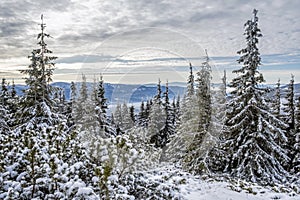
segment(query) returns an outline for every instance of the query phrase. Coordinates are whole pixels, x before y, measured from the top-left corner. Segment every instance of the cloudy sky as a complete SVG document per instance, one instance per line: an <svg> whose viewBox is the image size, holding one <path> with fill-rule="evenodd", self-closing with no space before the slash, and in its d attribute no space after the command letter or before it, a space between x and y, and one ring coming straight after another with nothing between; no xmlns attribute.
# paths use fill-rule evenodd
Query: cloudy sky
<svg viewBox="0 0 300 200"><path fill-rule="evenodd" d="M264 36L260 41L260 50L263 59L261 68L267 82L274 82L280 77L283 83L288 82L291 73L295 74L296 80L300 80L300 16L299 12L300 0L230 0L226 1L220 0L152 0L88 0L84 1L78 0L1 0L0 7L0 77L13 78L18 81L22 76L16 71L25 67L30 63L27 57L36 46L36 37L39 31L40 15L43 13L47 32L53 36L47 42L49 47L58 57L54 81L69 81L79 79L78 74L84 73L92 76L102 72L107 82L139 83L144 82L156 82L158 77L172 81L185 81L188 68L188 62L192 62L195 68L201 64L204 54L204 49L207 49L214 65L215 81L225 68L232 77L230 71L239 66L235 61L237 57L236 52L245 46L245 42L243 34L243 24L252 17L253 8L258 9L259 25Z"/></svg>

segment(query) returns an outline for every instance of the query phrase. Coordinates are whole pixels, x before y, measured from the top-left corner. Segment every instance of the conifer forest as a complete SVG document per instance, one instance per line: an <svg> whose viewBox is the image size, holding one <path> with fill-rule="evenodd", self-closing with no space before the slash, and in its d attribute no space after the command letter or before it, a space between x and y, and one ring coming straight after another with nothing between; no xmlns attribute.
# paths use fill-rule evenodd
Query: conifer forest
<svg viewBox="0 0 300 200"><path fill-rule="evenodd" d="M57 58L51 48L51 43L60 43L47 32L49 26L42 16L38 29L35 47L28 55L30 62L26 69L19 70L24 79L23 90L18 92L13 79L1 77L0 102L0 199L121 199L139 200L146 199L215 199L201 196L207 191L216 186L215 192L226 190L223 199L300 199L300 104L299 87L295 87L295 78L291 71L290 83L278 82L271 87L265 84L264 74L260 71L262 64L259 41L264 40L263 32L260 28L260 13L255 8L243 26L243 20L239 25L245 31L240 33L242 49L236 49L238 69L224 72L223 77L217 85L212 82L212 64L208 48L200 66L194 66L192 60L185 68L187 72L184 95L171 96L169 82L158 80L155 95L134 105L127 102L118 102L112 110L105 86L106 74L95 74L94 82L88 82L85 74L80 74L82 80L70 82L68 99L64 88L53 85ZM200 192L188 190L192 184L199 184ZM234 78L228 80L228 73L234 73Z"/></svg>

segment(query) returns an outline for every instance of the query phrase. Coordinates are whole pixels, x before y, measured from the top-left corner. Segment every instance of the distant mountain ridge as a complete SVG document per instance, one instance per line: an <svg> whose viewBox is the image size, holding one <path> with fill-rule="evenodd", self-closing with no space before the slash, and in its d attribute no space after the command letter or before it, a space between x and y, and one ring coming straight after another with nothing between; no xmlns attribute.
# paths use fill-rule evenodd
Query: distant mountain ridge
<svg viewBox="0 0 300 200"><path fill-rule="evenodd" d="M156 93L158 87L154 84L147 84L143 85L139 84L118 84L104 83L105 92L105 96L111 104L122 103L126 102L131 103L135 103L148 100L152 98ZM183 96L185 89L185 87L175 85L173 86L170 82L169 89L169 96L170 100L177 97L178 95ZM66 82L55 82L50 85L60 88L64 89L66 99L69 100L70 98L70 83ZM24 85L16 85L16 90L18 95L22 95L23 93L22 91L28 87ZM89 91L93 91L92 90L94 83L88 82L87 85ZM81 82L77 82L76 87L79 92ZM162 92L162 97L165 90L165 86L163 85L161 86Z"/></svg>
<svg viewBox="0 0 300 200"><path fill-rule="evenodd" d="M150 100L156 93L157 88L156 84L118 84L104 83L105 95L108 100L110 104L125 103L123 102L134 103ZM184 87L185 83L181 83L175 82L177 83L169 83L169 96L170 100L178 96L183 97L186 87ZM55 82L50 85L64 89L66 99L69 100L70 98L70 83L64 82ZM300 83L294 84L295 94L296 98L300 97ZM27 86L23 85L16 85L16 90L18 95L22 95L22 90L26 89ZM286 94L286 91L289 85L281 85L281 97L284 98ZM91 91L93 87L93 83L87 82L88 88ZM79 93L80 83L77 81L76 86ZM215 88L219 87L220 84L213 84L214 89ZM165 90L165 86L162 84L162 95ZM273 88L276 86L273 84L268 85L268 87ZM273 91L269 95L273 96Z"/></svg>

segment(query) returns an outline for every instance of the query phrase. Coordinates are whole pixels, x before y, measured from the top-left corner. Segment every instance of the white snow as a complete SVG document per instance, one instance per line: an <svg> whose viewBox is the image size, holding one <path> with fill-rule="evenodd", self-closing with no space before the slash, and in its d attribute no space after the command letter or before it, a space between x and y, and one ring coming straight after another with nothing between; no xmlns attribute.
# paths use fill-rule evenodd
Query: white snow
<svg viewBox="0 0 300 200"><path fill-rule="evenodd" d="M199 176L195 176L173 166L169 166L165 167L162 167L155 170L156 172L151 173L152 177L147 178L154 179L161 179L165 180L169 183L175 183L179 188L178 195L175 196L180 196L187 200L271 200L275 199L286 200L300 200L300 195L293 193L286 193L276 192L271 189L272 188L264 187L252 183L248 183L244 181L236 181L236 183L233 183L225 181L217 181L212 179Z"/></svg>
<svg viewBox="0 0 300 200"><path fill-rule="evenodd" d="M262 188L259 190L257 190L258 194L254 194L248 193L245 189L239 192L231 190L229 187L230 184L225 182L208 182L203 180L191 178L186 185L182 187L182 193L187 200L245 200L243 199L252 200L266 200L270 199L270 200L274 199L287 200L300 200L300 195L291 197L286 193L278 193Z"/></svg>

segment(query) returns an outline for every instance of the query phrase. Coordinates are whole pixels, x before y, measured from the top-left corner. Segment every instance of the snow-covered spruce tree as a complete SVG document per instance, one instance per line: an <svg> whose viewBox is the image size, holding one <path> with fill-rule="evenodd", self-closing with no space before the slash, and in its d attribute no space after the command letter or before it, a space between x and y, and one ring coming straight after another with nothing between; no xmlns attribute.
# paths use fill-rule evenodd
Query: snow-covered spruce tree
<svg viewBox="0 0 300 200"><path fill-rule="evenodd" d="M190 62L189 67L190 73L187 79L187 89L181 103L180 101L180 97L178 96L176 104L176 133L170 137L170 143L168 143L165 152L163 156L171 162L182 163L182 161L186 155L188 146L190 145L194 135L193 133L197 131L197 122L195 117L197 108L195 106L196 99L195 94L195 90L194 86L195 82L194 77L192 64Z"/></svg>
<svg viewBox="0 0 300 200"><path fill-rule="evenodd" d="M5 78L2 78L1 88L0 93L0 134L8 131L9 130L9 126L8 122L10 113L9 102L8 104L9 96L7 85L8 87L8 85Z"/></svg>
<svg viewBox="0 0 300 200"><path fill-rule="evenodd" d="M207 147L203 142L208 134L211 123L212 108L211 107L211 88L210 84L211 80L211 67L209 62L209 58L206 51L206 57L204 62L202 63L200 71L197 72L197 81L198 85L195 96L196 94L195 108L197 109L194 118L196 119L197 127L192 143L188 146L188 150L187 155L184 160L184 167L191 171L195 173L202 173L207 170L206 162L203 160L206 159L205 153L206 155L210 147Z"/></svg>
<svg viewBox="0 0 300 200"><path fill-rule="evenodd" d="M75 103L77 96L77 89L76 84L72 81L70 85L70 100L72 104L76 104Z"/></svg>
<svg viewBox="0 0 300 200"><path fill-rule="evenodd" d="M192 111L194 110L190 108L194 107L193 106L194 102L193 103L195 92L195 86L194 88L195 83L195 79L194 77L192 64L190 62L190 73L187 80L187 90L183 99L182 113L181 120L183 123L184 124L189 120L191 119L193 115Z"/></svg>
<svg viewBox="0 0 300 200"><path fill-rule="evenodd" d="M51 98L53 88L48 84L52 81L52 77L54 69L54 61L56 58L55 56L51 56L52 51L48 49L45 39L50 37L50 35L44 32L46 26L42 21L41 27L41 31L38 35L38 43L39 47L38 49L34 49L29 57L31 61L31 63L27 69L20 71L25 75L27 75L25 82L29 88L24 91L24 95L21 101L21 107L17 113L18 119L18 124L26 124L27 127L35 127L41 123L51 124L55 123L59 117L52 112L54 107L54 103Z"/></svg>
<svg viewBox="0 0 300 200"><path fill-rule="evenodd" d="M122 109L122 105L119 103L118 103L115 109L114 114L114 121L117 127L122 128L123 126L123 122Z"/></svg>
<svg viewBox="0 0 300 200"><path fill-rule="evenodd" d="M1 134L9 130L9 126L7 122L8 121L7 117L9 112L8 111L6 107L4 105L0 104L0 134Z"/></svg>
<svg viewBox="0 0 300 200"><path fill-rule="evenodd" d="M173 122L173 111L169 101L169 90L168 83L167 81L165 91L163 95L164 100L163 103L164 121L163 127L160 129L156 139L156 146L162 148L166 146L166 145L169 141L170 136L174 135L175 133L175 128Z"/></svg>
<svg viewBox="0 0 300 200"><path fill-rule="evenodd" d="M172 122L174 126L175 130L176 131L180 124L180 118L181 114L180 105L180 97L178 94L177 101L175 97L173 98L172 107L173 111Z"/></svg>
<svg viewBox="0 0 300 200"><path fill-rule="evenodd" d="M15 118L14 113L18 110L19 106L19 98L16 93L14 81L13 82L10 88L8 83L5 78L2 79L2 80L0 92L0 104L2 112L7 113L0 116L5 122L6 125L10 127L12 127L15 123Z"/></svg>
<svg viewBox="0 0 300 200"><path fill-rule="evenodd" d="M176 132L176 116L177 110L176 112L177 107L176 106L176 101L174 96L171 104L172 112L172 123L174 126Z"/></svg>
<svg viewBox="0 0 300 200"><path fill-rule="evenodd" d="M12 81L12 85L10 93L11 97L13 98L17 97L17 93L15 83L13 79Z"/></svg>
<svg viewBox="0 0 300 200"><path fill-rule="evenodd" d="M219 86L219 91L216 92L213 98L213 103L214 107L212 117L214 117L213 121L214 123L214 127L216 131L219 130L219 136L220 134L220 133L223 128L224 122L225 122L226 110L226 100L227 92L226 94L227 85L227 81L226 72L224 69L224 73L222 79L222 83L220 87Z"/></svg>
<svg viewBox="0 0 300 200"><path fill-rule="evenodd" d="M139 112L137 122L138 120L138 125L142 127L147 128L148 126L149 120L149 116L152 104L152 100L149 100L145 103L143 100L140 107L140 111Z"/></svg>
<svg viewBox="0 0 300 200"><path fill-rule="evenodd" d="M196 109L197 111L196 102L195 89L194 87L195 83L192 64L190 63L189 67L190 71L190 73L187 80L187 91L186 91L182 101L181 111L180 122L180 126L177 127L178 131L176 132L187 133L193 133L197 131L197 121L195 117L196 115Z"/></svg>
<svg viewBox="0 0 300 200"><path fill-rule="evenodd" d="M8 122L9 120L10 111L8 107L7 99L8 97L7 92L8 92L6 83L5 79L2 79L2 83L0 93L0 188L1 188L3 179L3 173L5 172L6 160L6 152L9 151L10 147L8 146L12 145L8 142L8 138L9 139L11 134L9 124ZM0 194L1 192L1 190L0 189Z"/></svg>
<svg viewBox="0 0 300 200"><path fill-rule="evenodd" d="M298 97L298 99L296 103L295 121L295 141L293 145L293 150L294 154L292 158L292 166L291 171L294 176L295 174L295 179L298 185L300 184L299 178L300 176L300 97Z"/></svg>
<svg viewBox="0 0 300 200"><path fill-rule="evenodd" d="M291 79L289 84L288 85L287 93L285 98L286 98L287 103L282 104L284 105L283 109L284 113L285 113L283 117L285 122L289 125L288 130L286 131L291 132L294 130L295 126L295 107L294 90L294 75L291 75Z"/></svg>
<svg viewBox="0 0 300 200"><path fill-rule="evenodd" d="M86 80L86 76L82 74L82 80L80 84L79 94L77 95L77 99L73 98L74 103L72 107L73 107L73 115L76 122L76 123L83 124L82 119L83 121L84 116L86 113L85 109L86 109L88 98L88 90ZM74 91L72 92L75 94L76 91ZM77 88L72 88L75 89Z"/></svg>
<svg viewBox="0 0 300 200"><path fill-rule="evenodd" d="M103 77L101 74L99 79L98 84L96 88L94 93L95 97L95 109L97 120L99 124L100 128L100 130L104 136L111 136L115 135L115 131L113 129L110 125L107 118L107 111L108 107L107 103L107 99L105 96L105 91Z"/></svg>
<svg viewBox="0 0 300 200"><path fill-rule="evenodd" d="M138 114L138 120L137 118L138 122L138 125L142 127L145 127L145 122L146 118L145 113L145 106L144 101L142 101L140 106L140 110Z"/></svg>
<svg viewBox="0 0 300 200"><path fill-rule="evenodd" d="M286 147L289 151L289 156L291 159L291 161L288 167L289 171L291 169L292 163L296 152L295 152L293 147L295 144L295 107L294 80L294 75L291 75L291 79L289 84L288 85L286 97L286 103L283 104L283 115L282 117L285 122L288 126L286 129L287 133L288 141L288 143Z"/></svg>
<svg viewBox="0 0 300 200"><path fill-rule="evenodd" d="M64 88L58 88L59 92L59 108L60 112L64 115L66 115L68 110L67 106L67 102Z"/></svg>
<svg viewBox="0 0 300 200"><path fill-rule="evenodd" d="M82 75L82 83L81 81L78 97L75 106L73 106L73 116L75 116L75 122L78 128L82 138L86 141L90 141L93 135L100 133L100 127L98 122L97 119L95 108L96 108L96 93L95 95L96 87L96 83L93 84L93 88L92 91L89 91L88 88L86 77L85 75Z"/></svg>
<svg viewBox="0 0 300 200"><path fill-rule="evenodd" d="M210 135L215 138L215 142L219 142L217 141L223 138L222 133L224 130L224 125L226 117L226 99L227 93L226 95L227 81L226 72L224 69L224 73L223 76L221 80L222 82L219 87L215 88L212 91L212 110L210 130Z"/></svg>
<svg viewBox="0 0 300 200"><path fill-rule="evenodd" d="M134 123L131 116L130 111L126 103L123 103L122 108L123 127L122 127L124 131L126 131L130 129L134 126Z"/></svg>
<svg viewBox="0 0 300 200"><path fill-rule="evenodd" d="M207 131L209 126L210 126L211 116L211 98L210 83L212 78L211 73L211 67L209 62L209 58L206 50L206 59L202 64L201 69L197 74L197 80L198 86L196 92L198 108L199 108L198 114L199 116L198 127L198 131L196 131L200 133L203 131Z"/></svg>
<svg viewBox="0 0 300 200"><path fill-rule="evenodd" d="M55 108L58 112L59 113L66 116L71 112L71 108L70 108L68 103L66 99L64 88L59 87L55 86L53 90L53 97L52 97L55 103L56 108Z"/></svg>
<svg viewBox="0 0 300 200"><path fill-rule="evenodd" d="M148 127L150 119L150 114L151 108L153 104L153 100L151 99L149 100L147 100L145 108L145 113L144 111L145 115L145 127Z"/></svg>
<svg viewBox="0 0 300 200"><path fill-rule="evenodd" d="M14 81L13 79L11 87L9 90L9 97L8 101L9 111L10 113L9 118L10 118L8 122L11 127L14 123L15 125L15 120L14 113L16 113L19 108L20 97L17 94L16 88L14 87L16 87Z"/></svg>
<svg viewBox="0 0 300 200"><path fill-rule="evenodd" d="M293 160L293 165L292 163L293 168L292 171L293 173L298 175L299 178L300 174L300 98L299 96L296 105L295 122L296 127L295 128L295 135L294 150L295 154Z"/></svg>
<svg viewBox="0 0 300 200"><path fill-rule="evenodd" d="M81 85L80 92L78 98L76 102L75 111L75 115L77 119L76 122L80 129L80 133L87 143L90 143L93 139L95 135L102 137L108 137L115 136L115 129L110 124L107 117L106 113L108 108L107 103L107 99L105 98L105 94L104 83L101 75L98 83L95 79L94 82L93 87L91 91L88 91L87 84L85 76L83 76L83 80Z"/></svg>
<svg viewBox="0 0 300 200"><path fill-rule="evenodd" d="M284 167L289 161L286 150L282 147L287 140L284 130L285 124L270 112L267 103L263 97L267 90L258 85L264 81L262 74L258 70L261 60L258 48L258 40L262 35L258 25L257 10L253 10L253 19L244 23L247 47L237 52L242 55L237 62L243 64L241 69L232 71L240 76L233 79L229 86L234 89L231 93L234 97L228 102L226 124L228 131L225 135L225 141L223 145L227 162L224 170L230 174L231 176L262 184L270 184L278 182L286 182L288 174ZM279 137L281 144L275 143L275 137Z"/></svg>
<svg viewBox="0 0 300 200"><path fill-rule="evenodd" d="M157 86L157 93L154 97L153 100L153 104L151 107L149 115L149 121L148 130L150 141L151 143L155 143L157 145L155 146L160 146L160 140L158 136L159 132L162 128L164 123L164 115L162 105L161 95L162 91L161 90L160 79Z"/></svg>
<svg viewBox="0 0 300 200"><path fill-rule="evenodd" d="M193 72L193 68L191 63L189 63L190 71L190 73L188 77L187 88L187 93L186 91L187 96L193 96L195 93L195 89L194 84L195 86L195 81Z"/></svg>
<svg viewBox="0 0 300 200"><path fill-rule="evenodd" d="M275 92L274 96L270 97L272 98L271 100L271 104L270 106L272 110L272 114L278 118L282 117L280 116L281 112L281 101L280 84L280 79L279 79L276 85L276 87L274 91Z"/></svg>
<svg viewBox="0 0 300 200"><path fill-rule="evenodd" d="M8 103L9 93L8 88L8 84L5 78L2 78L1 87L0 93L1 103L2 105L6 105L8 104L7 101Z"/></svg>
<svg viewBox="0 0 300 200"><path fill-rule="evenodd" d="M65 114L67 118L67 123L69 127L71 127L75 125L75 116L73 111L75 108L77 97L77 88L74 82L72 81L70 84L70 98L68 102L66 104L66 110Z"/></svg>
<svg viewBox="0 0 300 200"><path fill-rule="evenodd" d="M136 120L135 110L134 105L132 105L129 107L129 111L130 117L133 123L133 126L135 124Z"/></svg>
<svg viewBox="0 0 300 200"><path fill-rule="evenodd" d="M212 100L212 117L209 138L207 138L208 145L210 145L210 148L208 148L208 151L205 156L206 156L204 160L205 162L204 164L208 167L209 171L217 171L221 170L225 168L226 160L226 153L222 147L222 143L225 139L224 133L227 132L226 126L225 126L227 105L226 100L227 95L226 91L227 87L227 81L226 72L224 69L224 74L222 79L222 83L218 91L213 91Z"/></svg>

